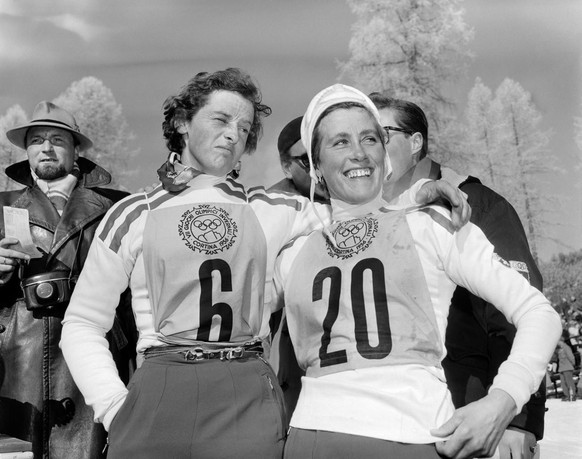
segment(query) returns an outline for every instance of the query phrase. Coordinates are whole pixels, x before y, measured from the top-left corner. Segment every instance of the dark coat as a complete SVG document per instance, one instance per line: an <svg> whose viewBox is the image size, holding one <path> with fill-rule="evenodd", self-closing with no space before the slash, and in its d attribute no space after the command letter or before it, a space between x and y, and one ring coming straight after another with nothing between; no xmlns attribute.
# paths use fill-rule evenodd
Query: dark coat
<svg viewBox="0 0 582 459"><path fill-rule="evenodd" d="M454 400L458 407L485 396L500 366L510 353L516 330L514 326L508 323L503 314L492 305L461 288L457 288L453 296L449 318L449 325L446 336L446 344L448 355L443 364ZM542 276L531 254L523 226L514 208L501 196L480 183L477 179L471 177L458 187L467 194L472 210L471 221L482 230L494 247L497 254L510 263L523 263L528 270L519 270L529 281L531 285L542 291ZM546 394L544 381L541 386L522 410L510 423L511 426L523 429L533 433L539 441L543 437Z"/></svg>
<svg viewBox="0 0 582 459"><path fill-rule="evenodd" d="M92 410L87 406L72 379L60 350L61 322L67 303L53 309L27 310L20 281L32 275L57 270L72 271L73 276L78 275L86 257L98 224L109 208L128 193L99 187L110 183L111 175L95 163L80 157L78 163L81 173L77 186L73 191L61 217L44 193L35 185L27 160L6 168L6 175L26 187L20 190L0 193L0 205L28 209L33 242L43 254L42 258L33 260L23 267L23 272L16 271L10 280L0 288L0 432L32 442L36 459L91 458L101 457L107 435L101 424L94 423ZM115 325L115 338L110 339L112 352L119 357L128 358L120 351L127 342ZM0 237L5 238L3 212L0 221Z"/></svg>

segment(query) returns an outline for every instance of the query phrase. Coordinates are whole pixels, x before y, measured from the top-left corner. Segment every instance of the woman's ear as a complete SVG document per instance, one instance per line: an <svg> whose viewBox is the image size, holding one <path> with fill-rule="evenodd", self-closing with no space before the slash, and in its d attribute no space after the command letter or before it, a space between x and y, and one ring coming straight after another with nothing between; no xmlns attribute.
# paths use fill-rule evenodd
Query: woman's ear
<svg viewBox="0 0 582 459"><path fill-rule="evenodd" d="M176 123L176 129L179 134L187 134L188 132L186 124L182 121Z"/></svg>
<svg viewBox="0 0 582 459"><path fill-rule="evenodd" d="M315 169L315 174L317 178L317 182L319 183L323 183L323 176L320 170L319 169Z"/></svg>
<svg viewBox="0 0 582 459"><path fill-rule="evenodd" d="M290 170L291 164L291 162L282 162L282 169L284 174L287 179L292 179L292 174Z"/></svg>
<svg viewBox="0 0 582 459"><path fill-rule="evenodd" d="M419 132L414 132L411 136L410 140L411 142L412 155L417 154L422 150L424 139L423 140L423 135Z"/></svg>

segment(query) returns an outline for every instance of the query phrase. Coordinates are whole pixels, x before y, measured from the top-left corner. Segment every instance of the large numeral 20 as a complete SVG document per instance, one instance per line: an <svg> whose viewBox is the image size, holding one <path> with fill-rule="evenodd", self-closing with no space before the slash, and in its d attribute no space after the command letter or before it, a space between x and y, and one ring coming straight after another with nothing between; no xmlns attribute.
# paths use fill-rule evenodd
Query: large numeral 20
<svg viewBox="0 0 582 459"><path fill-rule="evenodd" d="M385 278L384 267L380 260L373 258L360 260L353 268L351 278L351 305L355 327L354 331L357 351L363 357L369 359L380 359L388 356L392 348L392 344L389 315L385 285ZM342 276L341 270L336 267L329 267L320 271L315 277L312 292L312 301L320 301L323 297L323 283L325 279L330 279L328 310L323 323L323 332L319 354L322 367L330 366L347 362L347 355L345 350L339 350L332 352L327 352L331 339L331 330L339 314ZM374 304L378 335L378 343L375 347L370 344L368 325L365 311L363 275L368 269L371 273Z"/></svg>

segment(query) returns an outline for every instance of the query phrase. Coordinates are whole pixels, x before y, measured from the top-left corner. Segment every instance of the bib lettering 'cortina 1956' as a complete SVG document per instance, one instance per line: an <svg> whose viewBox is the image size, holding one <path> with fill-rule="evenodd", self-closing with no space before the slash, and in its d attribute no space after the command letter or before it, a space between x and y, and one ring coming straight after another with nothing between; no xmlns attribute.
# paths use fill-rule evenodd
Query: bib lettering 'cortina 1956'
<svg viewBox="0 0 582 459"><path fill-rule="evenodd" d="M227 250L234 244L238 231L236 224L223 208L202 204L192 209L188 210L182 215L178 228L179 234L185 242L187 246L193 250L210 255L215 255L220 252Z"/></svg>
<svg viewBox="0 0 582 459"><path fill-rule="evenodd" d="M261 304L264 289L266 254L257 247L264 247L264 242L258 245L256 238L263 233L255 214L248 206L225 203L194 204L157 209L149 213L144 234L144 257L148 287L150 292L156 331L160 332L167 342L177 344L190 344L201 341L238 343L253 339L260 327L261 311L250 311Z"/></svg>

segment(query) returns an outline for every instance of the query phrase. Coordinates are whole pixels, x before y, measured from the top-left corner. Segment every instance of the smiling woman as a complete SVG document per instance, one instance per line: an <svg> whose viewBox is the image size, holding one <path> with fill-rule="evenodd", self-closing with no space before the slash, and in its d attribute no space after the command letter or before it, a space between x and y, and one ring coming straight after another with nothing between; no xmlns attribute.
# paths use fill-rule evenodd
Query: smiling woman
<svg viewBox="0 0 582 459"><path fill-rule="evenodd" d="M380 194L382 183L385 177L385 165L386 155L383 144L383 135L382 130L371 113L362 106L357 104L345 104L335 106L323 113L315 130L314 142L317 146L318 156L314 161L319 161L323 179L332 198L340 199L348 204L355 204L368 202Z"/></svg>
<svg viewBox="0 0 582 459"><path fill-rule="evenodd" d="M278 256L274 280L279 307L285 306L289 331L300 367L306 371L297 405L290 422L291 429L284 453L287 459L338 457L345 458L415 457L419 458L492 456L506 426L540 384L561 329L559 317L544 296L494 254L492 245L478 228L470 223L455 232L449 210L435 206L399 210L382 200L382 185L388 166L378 111L370 99L354 88L336 84L320 92L312 100L302 121L302 139L310 159L312 177L324 180L331 197L333 223L326 229L317 230L290 243ZM455 411L440 363L444 356L444 340L449 304L456 285L461 285L496 305L511 321L518 321L515 345L484 399Z"/></svg>

